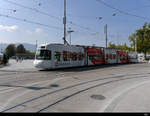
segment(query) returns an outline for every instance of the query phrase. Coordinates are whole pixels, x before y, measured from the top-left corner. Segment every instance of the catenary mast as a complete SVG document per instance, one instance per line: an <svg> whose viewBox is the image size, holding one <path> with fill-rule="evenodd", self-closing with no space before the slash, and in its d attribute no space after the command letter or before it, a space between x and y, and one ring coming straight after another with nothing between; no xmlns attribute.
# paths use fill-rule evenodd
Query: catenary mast
<svg viewBox="0 0 150 116"><path fill-rule="evenodd" d="M66 0L64 0L64 16L63 20L64 28L64 38L63 36L64 44L66 44L67 43L66 38Z"/></svg>

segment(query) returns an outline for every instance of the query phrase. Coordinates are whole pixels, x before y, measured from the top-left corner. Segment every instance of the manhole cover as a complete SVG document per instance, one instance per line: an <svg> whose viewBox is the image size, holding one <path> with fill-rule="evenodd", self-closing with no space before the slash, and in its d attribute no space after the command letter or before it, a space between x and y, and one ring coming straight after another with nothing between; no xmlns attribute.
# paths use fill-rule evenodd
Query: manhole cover
<svg viewBox="0 0 150 116"><path fill-rule="evenodd" d="M59 85L55 84L51 84L50 87L59 87Z"/></svg>
<svg viewBox="0 0 150 116"><path fill-rule="evenodd" d="M94 99L98 100L102 100L106 99L104 96L100 95L92 95L91 98Z"/></svg>

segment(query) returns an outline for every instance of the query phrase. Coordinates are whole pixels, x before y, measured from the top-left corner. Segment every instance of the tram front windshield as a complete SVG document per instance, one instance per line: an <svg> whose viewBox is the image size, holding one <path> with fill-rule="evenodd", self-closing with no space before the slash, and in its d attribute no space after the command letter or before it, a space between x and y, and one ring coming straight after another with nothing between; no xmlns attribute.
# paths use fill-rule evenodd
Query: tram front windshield
<svg viewBox="0 0 150 116"><path fill-rule="evenodd" d="M49 50L37 50L36 55L36 59L39 60L51 60L51 51Z"/></svg>

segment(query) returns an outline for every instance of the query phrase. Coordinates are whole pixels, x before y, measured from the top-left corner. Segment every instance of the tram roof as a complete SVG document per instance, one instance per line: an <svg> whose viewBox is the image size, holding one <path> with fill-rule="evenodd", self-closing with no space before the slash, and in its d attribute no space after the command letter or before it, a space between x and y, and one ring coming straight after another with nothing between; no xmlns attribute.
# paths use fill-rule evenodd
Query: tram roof
<svg viewBox="0 0 150 116"><path fill-rule="evenodd" d="M39 45L42 46L51 46L49 45L54 46L66 46L70 47L68 46L75 47L83 47L96 48L103 48L105 47L96 46L92 46L80 45L67 45L56 43L52 43L48 44L50 43L47 43Z"/></svg>
<svg viewBox="0 0 150 116"><path fill-rule="evenodd" d="M64 46L69 47L80 47L93 48L102 48L107 49L118 50L131 52L133 51L130 51L117 48L108 48L97 46L93 46L79 45L66 45L58 43L44 43L46 44L42 44L38 47L42 47L43 45L43 47L52 46L57 46L55 47L59 46L64 47Z"/></svg>

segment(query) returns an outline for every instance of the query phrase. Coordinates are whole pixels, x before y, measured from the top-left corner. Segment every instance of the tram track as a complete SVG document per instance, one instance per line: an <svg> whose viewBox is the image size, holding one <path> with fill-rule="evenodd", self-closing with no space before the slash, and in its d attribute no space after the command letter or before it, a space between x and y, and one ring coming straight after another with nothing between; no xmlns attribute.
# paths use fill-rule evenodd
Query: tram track
<svg viewBox="0 0 150 116"><path fill-rule="evenodd" d="M16 108L18 107L26 104L32 102L41 98L43 98L49 95L53 95L51 94L62 92L69 89L83 85L89 84L89 83L101 81L104 80L113 79L115 80L108 81L103 83L97 84L93 86L89 87L86 88L75 92L67 96L62 98L51 104L45 107L41 108L42 109L36 112L41 112L46 110L46 109L50 108L55 105L57 105L57 104L62 102L72 97L81 93L97 87L98 87L112 83L114 83L120 81L132 79L141 78L147 78L147 76L139 76L143 74L128 74L126 75L113 76L111 77L101 78L97 79L84 82L72 85L62 88L58 89L59 90L52 91L36 97L29 99L23 102L17 104L13 106L2 111L2 112L6 112ZM127 78L123 78L126 76L135 76L133 77ZM149 73L146 74L149 75ZM119 78L121 79L118 79Z"/></svg>
<svg viewBox="0 0 150 116"><path fill-rule="evenodd" d="M125 79L112 80L112 81L109 81L107 82L95 85L88 88L86 88L79 91L73 93L73 94L71 94L41 109L41 110L37 111L37 113L39 113L42 112L70 98L75 96L81 93L82 93L89 90L88 90L96 88L96 87L99 87L104 85L106 85L111 83L114 83L114 82L119 82L119 81L128 80L128 79L133 79L133 78L125 78ZM139 77L134 77L134 78L139 78ZM143 76L143 77L146 77L146 76ZM140 77L141 78L141 77Z"/></svg>
<svg viewBox="0 0 150 116"><path fill-rule="evenodd" d="M8 70L0 70L0 72L5 72L6 74L11 73L11 74L22 73L38 73L40 71L21 71L13 70L15 71L11 70L10 71ZM0 77L2 75L3 77L3 74L0 74Z"/></svg>
<svg viewBox="0 0 150 116"><path fill-rule="evenodd" d="M15 81L13 80L13 81L8 81L4 83L0 83L0 87L4 87L4 88L0 89L0 93L10 92L10 91L13 91L18 89L23 88L22 86L19 86L19 84L18 84L18 86L14 86L13 84L9 84L9 83L19 83L20 82L28 81L33 79L19 79L19 80L16 80ZM35 86L35 84L31 83L30 85L24 85L24 87L28 88L28 87ZM42 82L51 81L52 80L47 79L43 81L38 81L36 83L42 83ZM58 77L56 79L58 79L61 78L61 76L57 74L56 75ZM12 77L10 77L11 79ZM16 87L18 87L16 88ZM15 77L16 78L16 77ZM6 87L7 86L7 87ZM19 87L19 88L18 88Z"/></svg>

